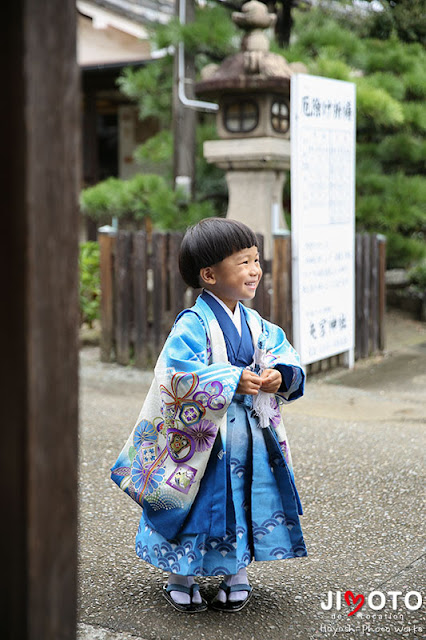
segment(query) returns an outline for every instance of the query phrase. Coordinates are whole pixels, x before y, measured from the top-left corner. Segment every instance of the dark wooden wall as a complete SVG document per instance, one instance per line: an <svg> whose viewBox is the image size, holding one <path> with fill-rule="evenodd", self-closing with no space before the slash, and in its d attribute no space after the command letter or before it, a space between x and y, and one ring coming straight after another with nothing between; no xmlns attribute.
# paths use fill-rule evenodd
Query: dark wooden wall
<svg viewBox="0 0 426 640"><path fill-rule="evenodd" d="M3 249L1 253L2 291L1 332L3 348L0 361L2 370L1 435L1 476L3 481L2 536L2 595L1 637L9 639L58 640L75 638L76 618L78 369L78 230L77 201L80 182L80 102L79 75L76 60L76 0L15 0L4 4L2 15L2 181L2 231Z"/></svg>

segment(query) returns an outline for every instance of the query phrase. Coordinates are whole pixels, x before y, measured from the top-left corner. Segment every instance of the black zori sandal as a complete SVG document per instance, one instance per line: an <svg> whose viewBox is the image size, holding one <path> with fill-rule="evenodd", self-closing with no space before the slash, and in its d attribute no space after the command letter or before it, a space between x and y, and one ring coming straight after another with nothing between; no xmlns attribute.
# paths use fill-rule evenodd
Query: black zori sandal
<svg viewBox="0 0 426 640"><path fill-rule="evenodd" d="M227 598L226 602L222 602L215 597L211 602L210 605L213 609L226 612L237 612L243 609L248 603L252 595L252 587L247 584L238 584L230 586L223 581L220 585L219 589L222 589L225 593ZM229 594L232 592L237 592L239 591L244 591L248 592L247 599L236 601L229 601Z"/></svg>
<svg viewBox="0 0 426 640"><path fill-rule="evenodd" d="M187 586L175 584L163 585L163 594L167 601L178 611L188 613L195 613L207 610L207 602L202 598L202 603L194 603L192 600L194 593L199 591L199 585L195 583L190 586ZM182 604L175 602L170 594L171 591L177 591L185 593L190 596L191 600L190 604Z"/></svg>

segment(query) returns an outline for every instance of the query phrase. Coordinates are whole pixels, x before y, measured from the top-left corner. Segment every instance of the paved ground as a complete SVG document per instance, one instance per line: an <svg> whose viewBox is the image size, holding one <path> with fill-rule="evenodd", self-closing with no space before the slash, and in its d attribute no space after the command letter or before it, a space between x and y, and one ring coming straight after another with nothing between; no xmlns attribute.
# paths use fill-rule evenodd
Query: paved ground
<svg viewBox="0 0 426 640"><path fill-rule="evenodd" d="M160 592L165 575L136 558L133 546L140 508L109 481L109 470L132 427L151 379L151 373L99 363L97 348L83 348L81 355L81 404L80 565L79 640L300 640L384 638L390 640L401 637L419 640L426 637L424 606L419 610L406 609L403 597L410 591L424 591L425 566L422 545L426 387L426 326L393 311L387 318L387 354L358 364L354 370L319 375L308 381L306 396L287 408L287 428L291 442L297 483L305 511L302 522L309 554L307 558L250 565L249 576L255 589L251 604L239 614L204 613L192 616L176 613L167 605ZM347 616L355 605L347 606L342 595L348 590L365 596L366 602L357 615ZM376 589L384 594L385 604L379 611L368 606L367 596ZM199 582L206 598L214 594L220 578L205 578ZM331 590L334 604L330 610L321 609ZM341 592L342 610L335 609L335 592ZM417 595L411 594L406 603L415 608ZM370 604L380 606L380 595L376 595ZM388 595L392 591L401 591L401 596Z"/></svg>

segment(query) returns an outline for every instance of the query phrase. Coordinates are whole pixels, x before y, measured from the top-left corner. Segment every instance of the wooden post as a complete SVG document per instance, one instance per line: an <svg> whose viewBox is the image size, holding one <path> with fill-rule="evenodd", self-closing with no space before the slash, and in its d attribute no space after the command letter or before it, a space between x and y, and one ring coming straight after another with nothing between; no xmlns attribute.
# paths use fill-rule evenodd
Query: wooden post
<svg viewBox="0 0 426 640"><path fill-rule="evenodd" d="M112 358L112 352L114 341L114 280L113 276L114 268L114 255L116 239L116 233L110 226L107 232L104 227L99 230L98 239L100 250L100 272L101 294L101 327L100 350L100 358L102 362L110 362Z"/></svg>
<svg viewBox="0 0 426 640"><path fill-rule="evenodd" d="M141 231L136 233L133 240L133 285L134 307L135 335L135 363L138 368L145 368L148 364L148 307L147 284L148 254L147 256L147 236L145 232Z"/></svg>
<svg viewBox="0 0 426 640"><path fill-rule="evenodd" d="M247 306L252 306L263 317L265 317L265 298L266 294L265 289L267 281L265 264L264 263L264 240L263 235L257 234L258 247L259 253L260 263L262 267L263 271L263 276L258 286L254 300L252 304Z"/></svg>
<svg viewBox="0 0 426 640"><path fill-rule="evenodd" d="M272 304L272 321L284 329L290 342L292 339L292 292L291 287L292 283L291 274L291 238L290 234L274 236L272 268L272 289L273 293Z"/></svg>
<svg viewBox="0 0 426 640"><path fill-rule="evenodd" d="M370 283L371 296L370 299L370 321L369 332L371 351L373 353L377 351L379 347L379 294L379 256L377 234L371 234L370 237L371 264Z"/></svg>
<svg viewBox="0 0 426 640"><path fill-rule="evenodd" d="M379 245L378 249L379 253L379 309L378 313L379 333L379 348L382 352L385 348L385 319L386 297L386 282L385 278L386 274L386 237L382 235L378 235L378 241Z"/></svg>
<svg viewBox="0 0 426 640"><path fill-rule="evenodd" d="M370 298L371 294L370 287L370 268L371 264L370 247L370 236L366 233L362 235L362 247L363 280L362 303L363 321L361 347L362 358L369 356L369 329L370 307Z"/></svg>
<svg viewBox="0 0 426 640"><path fill-rule="evenodd" d="M119 231L117 234L115 258L115 294L116 308L115 327L116 359L119 364L128 365L130 361L130 314L132 283L131 261L132 245L132 234L127 231Z"/></svg>
<svg viewBox="0 0 426 640"><path fill-rule="evenodd" d="M183 238L183 234L177 232L169 235L168 269L169 276L168 278L170 290L170 317L172 323L176 316L184 307L184 298L186 286L179 272L178 259L180 246Z"/></svg>
<svg viewBox="0 0 426 640"><path fill-rule="evenodd" d="M3 308L1 316L2 354L2 400L0 412L1 470L7 485L3 491L1 634L4 639L47 640L74 640L76 631L78 373L78 189L80 185L80 106L79 73L76 60L76 9L74 0L15 0L2 6L2 81L8 96L2 101L1 138L6 161L2 165L2 232L7 241L1 254Z"/></svg>
<svg viewBox="0 0 426 640"><path fill-rule="evenodd" d="M167 247L167 237L164 233L154 232L152 238L153 248L152 252L153 270L153 335L154 357L157 357L163 345L165 338L165 321L166 299Z"/></svg>
<svg viewBox="0 0 426 640"><path fill-rule="evenodd" d="M355 320L356 324L355 331L355 359L357 360L361 358L361 350L363 318L362 296L363 286L362 239L361 233L356 233L355 250Z"/></svg>

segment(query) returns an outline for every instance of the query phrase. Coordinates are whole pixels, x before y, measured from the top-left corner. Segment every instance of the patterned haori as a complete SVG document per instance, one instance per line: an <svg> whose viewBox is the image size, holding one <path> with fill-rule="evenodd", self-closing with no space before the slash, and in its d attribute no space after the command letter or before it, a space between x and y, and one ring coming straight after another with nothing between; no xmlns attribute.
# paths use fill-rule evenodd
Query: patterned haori
<svg viewBox="0 0 426 640"><path fill-rule="evenodd" d="M280 328L262 319L256 312L241 305L242 331L241 337L226 313L212 297L204 293L192 308L183 312L178 317L161 353L155 369L155 377L135 427L112 470L112 479L144 508L135 542L137 554L146 561L165 570L184 575L218 575L235 573L253 560L273 560L307 555L298 516L302 511L293 476L290 452L278 403L292 401L303 394L304 376L298 357ZM262 430L253 412L253 397L235 394L243 367L251 365L255 369L259 360L280 370L284 382L276 396L270 395L271 417L269 427Z"/></svg>

